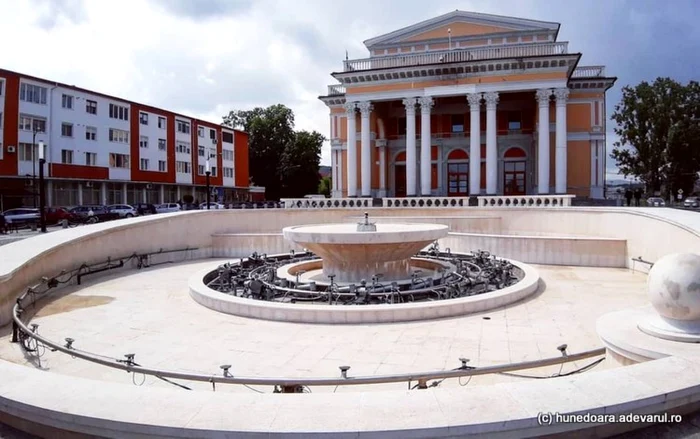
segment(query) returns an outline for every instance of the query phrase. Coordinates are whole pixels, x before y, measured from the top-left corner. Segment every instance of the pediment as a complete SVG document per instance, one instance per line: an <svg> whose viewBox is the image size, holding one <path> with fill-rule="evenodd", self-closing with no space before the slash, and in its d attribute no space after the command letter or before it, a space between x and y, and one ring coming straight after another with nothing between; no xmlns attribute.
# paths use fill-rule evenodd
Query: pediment
<svg viewBox="0 0 700 439"><path fill-rule="evenodd" d="M447 38L449 29L451 38L479 36L524 32L541 31L545 33L557 32L560 24L556 23L468 12L458 10L402 29L365 41L365 46L369 49L375 46L384 46L409 42L428 41Z"/></svg>

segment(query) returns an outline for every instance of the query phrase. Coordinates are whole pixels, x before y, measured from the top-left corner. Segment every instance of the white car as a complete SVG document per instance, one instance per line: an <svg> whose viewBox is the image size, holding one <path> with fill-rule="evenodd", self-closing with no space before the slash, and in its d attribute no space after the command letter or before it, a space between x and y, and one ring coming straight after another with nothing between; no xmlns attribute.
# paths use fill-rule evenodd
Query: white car
<svg viewBox="0 0 700 439"><path fill-rule="evenodd" d="M10 209L3 212L5 219L8 224L24 224L39 221L39 209L33 208L17 208L15 209Z"/></svg>
<svg viewBox="0 0 700 439"><path fill-rule="evenodd" d="M133 206L121 204L116 204L118 205L113 205L107 206L107 210L111 212L118 213L121 218L130 218L136 216L137 213Z"/></svg>
<svg viewBox="0 0 700 439"><path fill-rule="evenodd" d="M224 205L219 203L211 202L210 205L211 206L210 209L225 209L225 207ZM200 210L207 210L207 203L205 202L203 203L201 203L199 207Z"/></svg>
<svg viewBox="0 0 700 439"><path fill-rule="evenodd" d="M165 203L156 206L156 212L159 213L166 213L177 212L181 211L181 206L177 203Z"/></svg>

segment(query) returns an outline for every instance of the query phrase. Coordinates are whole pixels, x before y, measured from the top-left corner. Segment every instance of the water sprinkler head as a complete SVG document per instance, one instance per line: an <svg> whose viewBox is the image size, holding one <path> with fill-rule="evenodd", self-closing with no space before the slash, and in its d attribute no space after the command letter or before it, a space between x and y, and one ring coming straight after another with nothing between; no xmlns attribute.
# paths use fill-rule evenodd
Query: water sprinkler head
<svg viewBox="0 0 700 439"><path fill-rule="evenodd" d="M341 372L341 377L343 378L347 378L347 372L350 368L350 366L340 366L339 368Z"/></svg>
<svg viewBox="0 0 700 439"><path fill-rule="evenodd" d="M467 367L467 363L471 360L463 357L459 358L459 359L461 363L461 367L462 369L466 369Z"/></svg>
<svg viewBox="0 0 700 439"><path fill-rule="evenodd" d="M563 344L557 347L557 348L561 353L563 356L567 356L568 355L566 351L568 346L567 344Z"/></svg>
<svg viewBox="0 0 700 439"><path fill-rule="evenodd" d="M227 364L219 366L221 367L219 368L222 369L224 378L225 377L230 377L231 375L229 371L232 366L233 365Z"/></svg>
<svg viewBox="0 0 700 439"><path fill-rule="evenodd" d="M65 343L65 348L70 349L74 348L72 346L75 340L72 338L65 338L66 344Z"/></svg>

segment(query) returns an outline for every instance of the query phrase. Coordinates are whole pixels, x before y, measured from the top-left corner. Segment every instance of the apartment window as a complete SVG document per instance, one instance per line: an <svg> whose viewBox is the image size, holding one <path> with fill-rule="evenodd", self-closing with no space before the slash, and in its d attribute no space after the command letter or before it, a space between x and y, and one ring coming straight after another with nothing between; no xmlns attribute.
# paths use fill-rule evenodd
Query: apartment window
<svg viewBox="0 0 700 439"><path fill-rule="evenodd" d="M210 169L211 175L215 177L217 175L217 171L216 167L212 166Z"/></svg>
<svg viewBox="0 0 700 439"><path fill-rule="evenodd" d="M125 154L110 153L109 158L109 166L112 168L129 168L129 155Z"/></svg>
<svg viewBox="0 0 700 439"><path fill-rule="evenodd" d="M20 115L19 122L19 130L42 132L46 132L46 120L35 117L34 116Z"/></svg>
<svg viewBox="0 0 700 439"><path fill-rule="evenodd" d="M202 127L198 127L198 136L200 137L204 137L204 128Z"/></svg>
<svg viewBox="0 0 700 439"><path fill-rule="evenodd" d="M92 100L86 100L86 112L90 114L96 115L97 113L97 102Z"/></svg>
<svg viewBox="0 0 700 439"><path fill-rule="evenodd" d="M233 134L229 132L222 132L222 141L225 143L233 143Z"/></svg>
<svg viewBox="0 0 700 439"><path fill-rule="evenodd" d="M190 144L188 143L182 142L178 142L176 146L176 152L181 153L190 154L191 150L190 149Z"/></svg>
<svg viewBox="0 0 700 439"><path fill-rule="evenodd" d="M198 146L198 155L201 157L205 157L205 148L200 146L199 148Z"/></svg>
<svg viewBox="0 0 700 439"><path fill-rule="evenodd" d="M19 143L18 148L19 161L32 161L38 158L38 144L24 143ZM44 153L45 153L44 157L48 157L46 156L47 148L47 144L44 147Z"/></svg>
<svg viewBox="0 0 700 439"><path fill-rule="evenodd" d="M164 151L166 150L166 139L158 139L158 149Z"/></svg>
<svg viewBox="0 0 700 439"><path fill-rule="evenodd" d="M166 129L166 121L165 117L158 117L158 128L161 129Z"/></svg>
<svg viewBox="0 0 700 439"><path fill-rule="evenodd" d="M210 129L210 139L216 142L217 138L216 134L216 130L212 129Z"/></svg>
<svg viewBox="0 0 700 439"><path fill-rule="evenodd" d="M0 80L0 96L2 96L4 92L4 81L2 80Z"/></svg>
<svg viewBox="0 0 700 439"><path fill-rule="evenodd" d="M521 124L522 120L522 116L521 112L517 111L510 111L512 112L508 112L508 130L520 130L522 129Z"/></svg>
<svg viewBox="0 0 700 439"><path fill-rule="evenodd" d="M127 121L129 120L128 111L128 107L126 107L114 104L109 104L109 117L115 119Z"/></svg>
<svg viewBox="0 0 700 439"><path fill-rule="evenodd" d="M61 149L61 162L64 164L73 164L73 151L71 150L67 150L63 149L62 151Z"/></svg>
<svg viewBox="0 0 700 439"><path fill-rule="evenodd" d="M198 165L198 175L204 175L205 173L205 165Z"/></svg>
<svg viewBox="0 0 700 439"><path fill-rule="evenodd" d="M451 116L451 120L452 132L455 133L460 133L464 132L464 115L462 114L455 114Z"/></svg>
<svg viewBox="0 0 700 439"><path fill-rule="evenodd" d="M148 137L144 136L140 136L140 138L139 142L140 148L148 148Z"/></svg>
<svg viewBox="0 0 700 439"><path fill-rule="evenodd" d="M191 172L191 164L188 162L181 161L177 161L176 164L176 171L179 173L183 173L190 174Z"/></svg>
<svg viewBox="0 0 700 439"><path fill-rule="evenodd" d="M233 168L229 167L223 167L223 177L228 178L233 178Z"/></svg>
<svg viewBox="0 0 700 439"><path fill-rule="evenodd" d="M166 172L167 168L167 164L166 161L160 160L158 162L158 171L162 172Z"/></svg>
<svg viewBox="0 0 700 439"><path fill-rule="evenodd" d="M148 114L146 113L141 112L140 115L140 123L143 125L148 125Z"/></svg>
<svg viewBox="0 0 700 439"><path fill-rule="evenodd" d="M232 161L233 161L233 151L224 149L223 151L222 149L222 156L223 160Z"/></svg>
<svg viewBox="0 0 700 439"><path fill-rule="evenodd" d="M67 123L62 123L61 130L61 135L64 137L73 137L73 124Z"/></svg>
<svg viewBox="0 0 700 439"><path fill-rule="evenodd" d="M63 94L62 97L62 107L66 109L73 109L73 103L74 97L70 95Z"/></svg>
<svg viewBox="0 0 700 439"><path fill-rule="evenodd" d="M85 165L90 166L96 166L97 162L97 153L87 152L85 154Z"/></svg>
<svg viewBox="0 0 700 439"><path fill-rule="evenodd" d="M110 127L109 132L109 141L119 143L123 143L128 144L129 140L129 132L124 130L112 129Z"/></svg>
<svg viewBox="0 0 700 439"><path fill-rule="evenodd" d="M22 83L20 89L20 99L21 101L45 105L47 102L47 88L34 85L30 84Z"/></svg>
<svg viewBox="0 0 700 439"><path fill-rule="evenodd" d="M86 129L85 134L86 140L95 141L96 141L97 128L88 126Z"/></svg>
<svg viewBox="0 0 700 439"><path fill-rule="evenodd" d="M190 123L178 120L177 121L177 131L184 134L190 134Z"/></svg>
<svg viewBox="0 0 700 439"><path fill-rule="evenodd" d="M140 161L140 170L146 171L149 167L149 160L144 158L141 158Z"/></svg>

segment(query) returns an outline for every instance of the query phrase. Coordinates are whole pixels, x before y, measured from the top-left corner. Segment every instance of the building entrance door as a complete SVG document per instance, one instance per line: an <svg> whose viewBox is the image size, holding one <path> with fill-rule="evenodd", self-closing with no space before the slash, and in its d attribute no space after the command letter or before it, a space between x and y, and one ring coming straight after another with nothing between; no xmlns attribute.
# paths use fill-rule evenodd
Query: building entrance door
<svg viewBox="0 0 700 439"><path fill-rule="evenodd" d="M526 161L504 161L504 195L525 195L526 191Z"/></svg>
<svg viewBox="0 0 700 439"><path fill-rule="evenodd" d="M460 196L458 197L468 196L468 169L469 167L468 163L448 163L448 196Z"/></svg>
<svg viewBox="0 0 700 439"><path fill-rule="evenodd" d="M405 164L395 164L395 197L405 197L407 193L406 190L406 168Z"/></svg>

